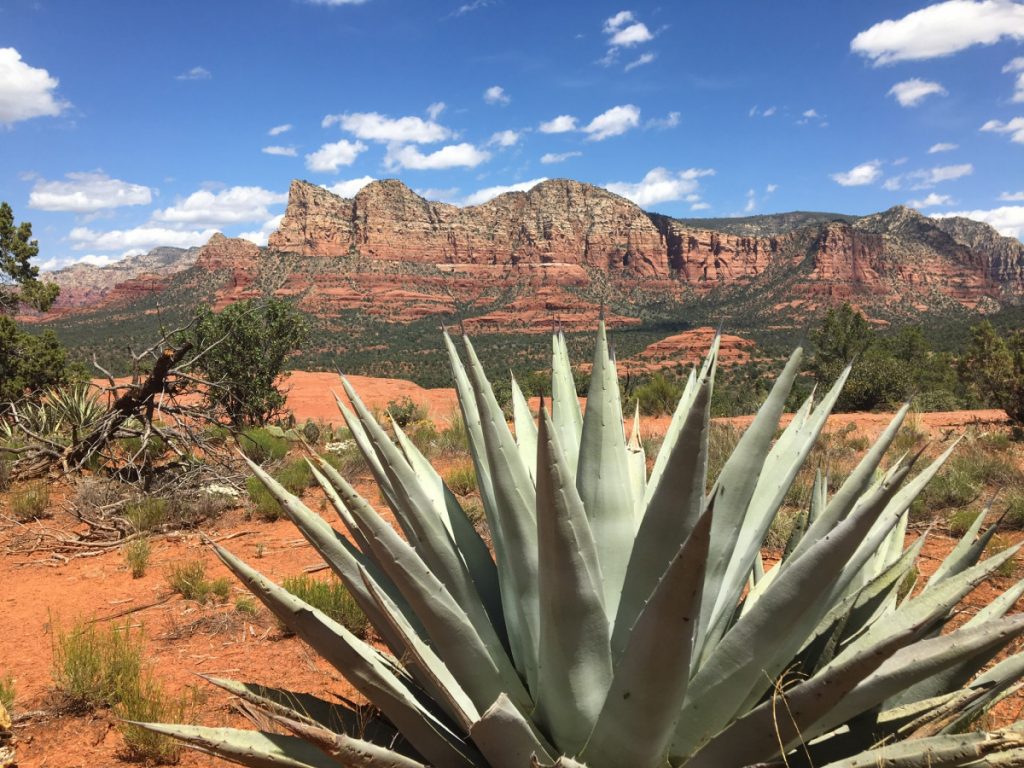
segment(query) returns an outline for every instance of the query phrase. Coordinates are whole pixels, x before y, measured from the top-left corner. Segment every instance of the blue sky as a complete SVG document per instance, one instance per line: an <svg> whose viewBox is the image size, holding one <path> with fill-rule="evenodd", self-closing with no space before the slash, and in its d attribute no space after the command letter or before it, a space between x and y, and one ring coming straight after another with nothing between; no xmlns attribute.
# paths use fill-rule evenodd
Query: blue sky
<svg viewBox="0 0 1024 768"><path fill-rule="evenodd" d="M467 205L544 178L568 177L609 187L649 209L678 216L725 216L804 209L863 214L910 202L929 214L965 213L1024 237L1024 2L992 0L820 2L542 2L507 0L235 0L103 0L0 0L0 199L11 202L17 218L32 221L48 267L83 260L100 264L159 245L200 245L214 230L263 241L283 210L290 179L304 178L350 196L368 179L397 177L429 198Z"/></svg>

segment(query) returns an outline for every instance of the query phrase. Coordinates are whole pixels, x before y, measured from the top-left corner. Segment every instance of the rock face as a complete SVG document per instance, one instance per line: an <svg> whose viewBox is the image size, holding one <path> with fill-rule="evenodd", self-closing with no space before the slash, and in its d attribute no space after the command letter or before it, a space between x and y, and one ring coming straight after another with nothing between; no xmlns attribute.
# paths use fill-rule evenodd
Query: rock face
<svg viewBox="0 0 1024 768"><path fill-rule="evenodd" d="M138 295L161 290L169 277L194 265L199 254L200 248L185 249L168 247L160 247L143 254L130 257L106 266L95 266L81 263L44 275L44 279L60 286L60 293L52 311L60 313L79 308L95 308L105 305L118 288L125 295Z"/></svg>
<svg viewBox="0 0 1024 768"><path fill-rule="evenodd" d="M578 284L580 277L598 271L613 279L640 278L650 287L701 292L769 282L768 273L788 284L788 301L807 306L864 296L875 302L928 301L928 297L943 297L972 308L1024 295L1024 244L999 235L989 226L961 219L932 220L902 206L861 219L823 214L787 214L778 216L778 234L746 234L769 231L774 217L758 217L756 227L712 229L715 220L701 220L702 227L644 211L630 201L591 185L562 179L543 182L527 192L506 193L482 205L464 208L427 201L395 179L370 183L349 201L301 180L292 182L287 210L279 230L270 237L270 248L316 257L356 256L373 261L477 267L476 280L495 279L513 269L519 279L535 280L542 270L544 285Z"/></svg>

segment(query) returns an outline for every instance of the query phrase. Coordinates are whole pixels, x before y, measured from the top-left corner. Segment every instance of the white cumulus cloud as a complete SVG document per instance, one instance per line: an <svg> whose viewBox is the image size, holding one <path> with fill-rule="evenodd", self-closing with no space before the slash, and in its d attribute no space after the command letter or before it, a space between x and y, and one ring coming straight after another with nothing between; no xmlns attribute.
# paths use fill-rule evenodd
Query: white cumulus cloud
<svg viewBox="0 0 1024 768"><path fill-rule="evenodd" d="M1024 236L1024 206L1005 206L986 210L970 210L944 213L932 215L936 218L961 217L984 222L991 225L1003 235L1020 239Z"/></svg>
<svg viewBox="0 0 1024 768"><path fill-rule="evenodd" d="M638 126L640 122L640 109L631 104L613 107L592 119L582 130L587 133L590 140L600 141L610 137L621 135L630 129Z"/></svg>
<svg viewBox="0 0 1024 768"><path fill-rule="evenodd" d="M293 146L287 146L273 145L271 146L266 146L261 149L261 152L265 154L277 156L293 157L297 156L297 149Z"/></svg>
<svg viewBox="0 0 1024 768"><path fill-rule="evenodd" d="M350 166L360 154L368 148L361 141L351 142L343 139L337 142L324 144L316 151L305 156L305 164L309 170L317 172L337 172L341 166Z"/></svg>
<svg viewBox="0 0 1024 768"><path fill-rule="evenodd" d="M932 145L928 150L928 154L933 154L951 151L958 149L959 145L947 142L940 142Z"/></svg>
<svg viewBox="0 0 1024 768"><path fill-rule="evenodd" d="M540 159L541 164L551 164L560 163L572 158L582 156L583 153L578 151L568 151L570 152L558 153L545 153Z"/></svg>
<svg viewBox="0 0 1024 768"><path fill-rule="evenodd" d="M851 50L869 59L877 66L900 61L923 60L950 55L976 45L991 45L1005 38L1024 40L1024 5L1010 0L947 0L910 13L901 18L882 21L856 35L851 42Z"/></svg>
<svg viewBox="0 0 1024 768"><path fill-rule="evenodd" d="M340 181L332 185L323 185L325 189L343 198L352 198L364 187L368 184L377 180L373 177L367 175L362 177Z"/></svg>
<svg viewBox="0 0 1024 768"><path fill-rule="evenodd" d="M37 179L29 195L29 208L50 211L68 211L78 213L87 213L124 206L147 205L152 201L152 190L146 186L111 178L100 172L78 172L66 174L63 181Z"/></svg>
<svg viewBox="0 0 1024 768"><path fill-rule="evenodd" d="M570 115L560 115L550 120L541 123L538 128L540 132L550 134L570 132L576 130L577 126L577 118Z"/></svg>
<svg viewBox="0 0 1024 768"><path fill-rule="evenodd" d="M75 250L91 250L107 252L144 252L159 246L165 246L187 248L204 244L216 233L216 229L211 228L198 231L178 230L149 224L129 229L99 232L86 227L74 227L68 235Z"/></svg>
<svg viewBox="0 0 1024 768"><path fill-rule="evenodd" d="M212 78L212 73L204 67L196 66L176 76L176 79L182 81L208 80Z"/></svg>
<svg viewBox="0 0 1024 768"><path fill-rule="evenodd" d="M480 205L493 199L502 194L510 192L524 192L529 190L538 184L547 180L546 176L534 179L509 185L499 185L485 188L471 194L464 199L463 205L470 206Z"/></svg>
<svg viewBox="0 0 1024 768"><path fill-rule="evenodd" d="M23 61L19 52L13 48L0 48L0 125L11 125L17 122L41 116L57 116L68 106L68 102L58 99L54 93L60 81L50 75L47 70L30 66Z"/></svg>
<svg viewBox="0 0 1024 768"><path fill-rule="evenodd" d="M475 167L490 159L490 153L479 149L468 142L446 146L429 154L423 154L415 146L390 145L385 158L385 166L390 169L403 168L413 170L436 170L457 167Z"/></svg>
<svg viewBox="0 0 1024 768"><path fill-rule="evenodd" d="M925 198L907 201L908 206L919 210L931 207L952 205L955 201L949 195L934 193L929 193Z"/></svg>
<svg viewBox="0 0 1024 768"><path fill-rule="evenodd" d="M522 135L518 132L510 129L494 133L488 143L491 145L497 145L501 147L511 147L518 143Z"/></svg>
<svg viewBox="0 0 1024 768"><path fill-rule="evenodd" d="M505 92L503 86L495 85L485 89L483 96L485 102L494 105L508 105L511 101L511 97Z"/></svg>
<svg viewBox="0 0 1024 768"><path fill-rule="evenodd" d="M656 57L654 53L644 53L634 60L626 64L624 70L628 72L636 68L653 62Z"/></svg>
<svg viewBox="0 0 1024 768"><path fill-rule="evenodd" d="M647 206L670 201L680 200L698 191L700 178L715 175L714 169L704 169L692 168L678 172L672 172L662 167L656 167L648 172L640 182L615 182L604 185L608 190L630 200L641 206Z"/></svg>
<svg viewBox="0 0 1024 768"><path fill-rule="evenodd" d="M154 212L152 220L164 223L217 226L264 220L271 216L268 206L286 202L287 194L277 193L258 187L235 186L215 192L206 189L197 191L170 207Z"/></svg>
<svg viewBox="0 0 1024 768"><path fill-rule="evenodd" d="M428 106L427 113L431 121L436 121L446 108L446 104L443 102L434 102Z"/></svg>
<svg viewBox="0 0 1024 768"><path fill-rule="evenodd" d="M1015 90L1012 100L1014 103L1024 102L1024 56L1013 58L1002 70L1003 73L1016 73Z"/></svg>
<svg viewBox="0 0 1024 768"><path fill-rule="evenodd" d="M283 213L266 220L259 230L243 232L238 235L239 238L247 240L259 246L267 246L269 235L278 229L283 218Z"/></svg>
<svg viewBox="0 0 1024 768"><path fill-rule="evenodd" d="M451 137L451 130L431 120L424 120L417 116L408 116L393 118L374 112L364 113L338 114L324 116L321 125L325 128L337 123L344 130L354 135L359 139L382 142L421 143L434 143Z"/></svg>
<svg viewBox="0 0 1024 768"><path fill-rule="evenodd" d="M292 130L293 126L292 124L283 124L272 127L268 131L268 135L273 136L277 136Z"/></svg>
<svg viewBox="0 0 1024 768"><path fill-rule="evenodd" d="M831 174L831 178L839 184L843 186L861 186L871 184L877 181L882 175L881 165L881 160L872 160L856 166L848 171L835 173Z"/></svg>
<svg viewBox="0 0 1024 768"><path fill-rule="evenodd" d="M1011 141L1017 143L1024 143L1024 117L1015 117L1010 120L1005 122L997 120L989 120L979 129L984 132L992 132L1010 135Z"/></svg>
<svg viewBox="0 0 1024 768"><path fill-rule="evenodd" d="M894 84L887 95L894 96L902 107L915 107L923 101L928 95L948 95L946 90L939 82L921 80L917 77Z"/></svg>

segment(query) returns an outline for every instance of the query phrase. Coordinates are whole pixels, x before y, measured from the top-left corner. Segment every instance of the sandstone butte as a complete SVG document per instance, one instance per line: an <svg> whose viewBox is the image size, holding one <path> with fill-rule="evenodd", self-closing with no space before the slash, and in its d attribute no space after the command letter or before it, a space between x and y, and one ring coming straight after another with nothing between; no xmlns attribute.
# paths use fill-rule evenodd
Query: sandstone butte
<svg viewBox="0 0 1024 768"><path fill-rule="evenodd" d="M735 295L737 304L756 297L769 322L783 314L795 318L824 304L848 299L871 315L880 307L912 311L956 305L987 312L1024 297L1024 245L984 224L963 219L932 219L900 206L868 217L816 220L804 225L762 227L754 234L736 234L645 211L628 200L596 186L560 178L540 183L527 192L507 192L484 204L465 208L426 200L397 180L374 181L349 200L305 181L293 180L283 221L269 239L269 250L294 255L279 271L277 293L296 296L305 310L325 317L356 309L386 321L403 322L436 314L457 314L470 331L548 331L556 320L569 329L592 328L604 302L631 295L634 310L607 311L610 325L640 323L639 310L650 297L668 297L681 303L712 294L720 301ZM217 235L196 254L194 269L215 271L226 277L216 299L219 306L257 294L260 249L250 243ZM93 307L120 303L146 292L158 293L175 269L167 267L131 276L91 302Z"/></svg>

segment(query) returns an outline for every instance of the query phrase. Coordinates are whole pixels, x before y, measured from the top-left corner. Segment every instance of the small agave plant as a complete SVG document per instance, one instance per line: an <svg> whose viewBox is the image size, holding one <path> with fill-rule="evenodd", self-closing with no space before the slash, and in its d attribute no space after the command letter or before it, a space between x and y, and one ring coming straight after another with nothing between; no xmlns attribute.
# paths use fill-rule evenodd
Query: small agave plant
<svg viewBox="0 0 1024 768"><path fill-rule="evenodd" d="M994 529L982 530L984 512L922 588L903 595L925 537L904 548L908 508L953 449L913 476L914 455L880 467L908 409L903 408L833 496L821 476L779 562L765 571L759 550L788 490L815 443L848 373L816 405L808 398L778 439L774 436L802 357L795 351L709 493L706 489L710 405L718 340L700 369L692 373L649 476L636 427L625 436L616 372L602 325L598 335L585 414L577 401L564 337L553 338L551 412L542 405L537 420L513 381L514 432L510 429L468 339L464 364L450 338L447 344L494 551L489 550L438 473L399 428L394 443L345 381L352 409L338 403L402 532L398 532L327 463L313 459L314 472L346 531L338 532L255 465L251 466L304 535L348 587L375 627L384 648L366 643L218 546L217 555L275 615L340 671L373 706L358 706L246 683L211 680L263 714L278 733L154 723L145 727L246 766L436 768L560 766L597 768L886 767L1024 766L1024 727L974 733L971 723L1022 684L1024 654L1012 655L979 673L1024 631L1024 616L1009 611L1024 591L1022 581L965 622L951 622L960 600L1016 553L1016 547L981 561Z"/></svg>

